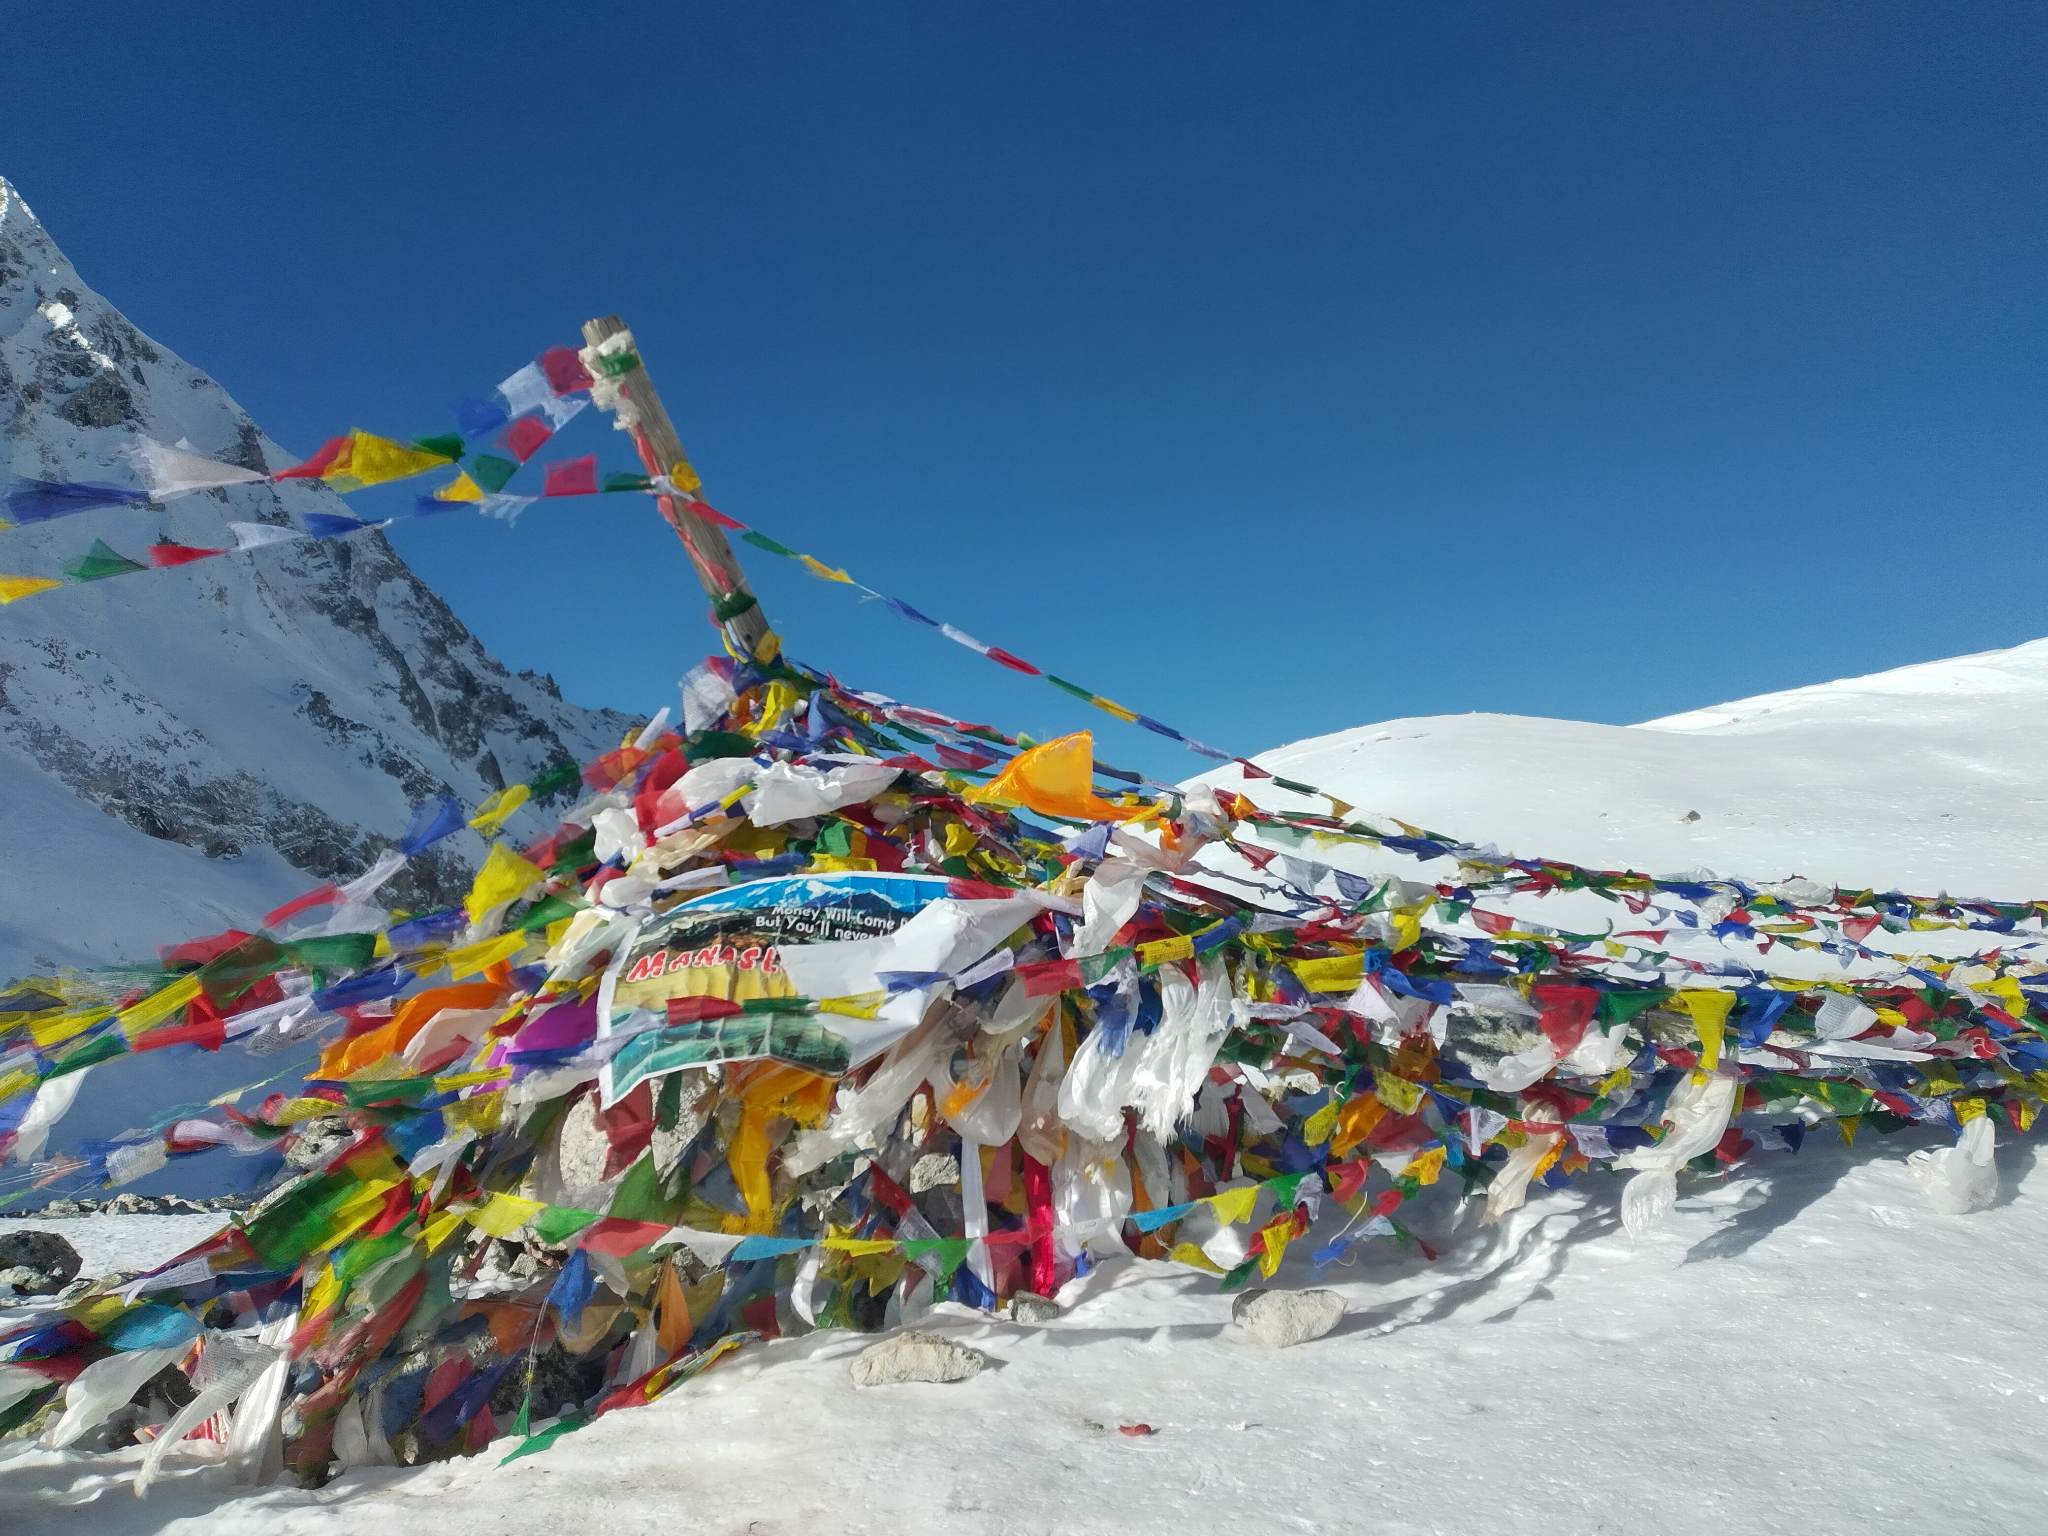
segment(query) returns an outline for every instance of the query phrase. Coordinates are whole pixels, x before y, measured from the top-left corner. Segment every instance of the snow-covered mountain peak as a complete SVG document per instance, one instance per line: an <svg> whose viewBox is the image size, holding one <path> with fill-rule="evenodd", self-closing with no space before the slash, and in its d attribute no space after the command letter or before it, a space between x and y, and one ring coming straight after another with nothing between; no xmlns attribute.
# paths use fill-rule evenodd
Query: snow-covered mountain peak
<svg viewBox="0 0 2048 1536"><path fill-rule="evenodd" d="M323 878L358 873L403 827L413 802L448 791L469 804L568 755L580 760L617 743L625 718L566 704L546 679L508 672L375 533L346 540L297 542L227 559L61 588L0 609L0 801L9 807L0 908L0 973L146 957L157 944L259 919L266 909ZM83 281L13 185L0 179L0 493L26 479L134 482L129 456L138 435L260 470L293 462L209 376L153 341ZM292 523L347 507L318 484L244 485L184 497L162 509L118 507L0 530L0 573L54 577L100 539L133 556L159 540L202 546L234 545L228 522ZM416 868L402 898L447 893L477 844Z"/></svg>

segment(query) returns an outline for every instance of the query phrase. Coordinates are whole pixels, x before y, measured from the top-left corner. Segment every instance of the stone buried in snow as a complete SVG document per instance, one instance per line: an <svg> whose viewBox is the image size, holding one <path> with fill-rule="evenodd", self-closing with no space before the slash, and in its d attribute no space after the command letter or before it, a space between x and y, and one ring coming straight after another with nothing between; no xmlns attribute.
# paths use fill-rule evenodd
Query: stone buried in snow
<svg viewBox="0 0 2048 1536"><path fill-rule="evenodd" d="M1007 1306L1007 1314L1011 1321L1032 1324L1048 1322L1058 1319L1063 1313L1058 1303L1046 1297L1030 1292L1018 1292L1012 1296Z"/></svg>
<svg viewBox="0 0 2048 1536"><path fill-rule="evenodd" d="M1270 1349L1286 1348L1316 1339L1331 1332L1344 1315L1345 1303L1336 1293L1321 1288L1296 1291L1260 1290L1240 1296L1232 1307L1233 1322L1248 1341Z"/></svg>
<svg viewBox="0 0 2048 1536"><path fill-rule="evenodd" d="M979 1351L932 1333L911 1331L894 1334L864 1349L851 1364L855 1386L868 1387L911 1382L950 1383L965 1380L979 1373L988 1364L988 1357Z"/></svg>
<svg viewBox="0 0 2048 1536"><path fill-rule="evenodd" d="M0 1271L22 1270L34 1273L14 1277L13 1285L18 1291L48 1294L58 1291L76 1277L82 1265L80 1256L70 1243L55 1233L33 1230L20 1230L0 1235Z"/></svg>

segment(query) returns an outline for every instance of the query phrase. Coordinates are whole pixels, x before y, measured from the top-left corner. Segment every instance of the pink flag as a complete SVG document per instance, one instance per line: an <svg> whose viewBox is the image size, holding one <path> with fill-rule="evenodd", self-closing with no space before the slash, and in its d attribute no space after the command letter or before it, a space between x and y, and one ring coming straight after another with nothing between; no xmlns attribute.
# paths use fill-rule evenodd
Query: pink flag
<svg viewBox="0 0 2048 1536"><path fill-rule="evenodd" d="M596 459L594 453L574 459L551 463L546 468L542 495L548 497L596 494L598 489Z"/></svg>
<svg viewBox="0 0 2048 1536"><path fill-rule="evenodd" d="M528 416L516 420L507 428L503 439L504 445L518 463L525 464L552 434L551 429L536 417Z"/></svg>
<svg viewBox="0 0 2048 1536"><path fill-rule="evenodd" d="M558 396L589 388L593 381L582 363L576 350L565 346L557 346L546 350L537 360L540 368L554 394Z"/></svg>

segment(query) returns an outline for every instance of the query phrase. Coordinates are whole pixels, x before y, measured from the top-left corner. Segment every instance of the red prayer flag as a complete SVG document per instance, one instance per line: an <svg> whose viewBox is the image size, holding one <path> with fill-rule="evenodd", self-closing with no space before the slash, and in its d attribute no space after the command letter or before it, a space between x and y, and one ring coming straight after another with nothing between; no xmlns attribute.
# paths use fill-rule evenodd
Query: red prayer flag
<svg viewBox="0 0 2048 1536"><path fill-rule="evenodd" d="M273 478L280 480L316 478L324 474L351 445L352 437L346 434L328 440L312 457L295 467L276 473Z"/></svg>
<svg viewBox="0 0 2048 1536"><path fill-rule="evenodd" d="M1027 997L1039 997L1077 988L1083 984L1078 960L1058 959L1015 967L1016 978L1023 984Z"/></svg>
<svg viewBox="0 0 2048 1536"><path fill-rule="evenodd" d="M596 457L594 453L574 459L552 463L546 467L542 496L552 497L597 494L597 474Z"/></svg>
<svg viewBox="0 0 2048 1536"><path fill-rule="evenodd" d="M577 1246L596 1254L623 1257L648 1246L663 1237L670 1230L666 1224L608 1217L584 1229L576 1239Z"/></svg>
<svg viewBox="0 0 2048 1536"><path fill-rule="evenodd" d="M599 1111L598 1119L609 1146L603 1177L608 1180L615 1178L633 1164L650 1144L656 1124L651 1085L643 1082L608 1108Z"/></svg>
<svg viewBox="0 0 2048 1536"><path fill-rule="evenodd" d="M312 908L330 903L338 899L340 892L336 885L330 883L315 888L273 910L264 919L264 928L275 928L292 917Z"/></svg>
<svg viewBox="0 0 2048 1536"><path fill-rule="evenodd" d="M989 658L1010 669L1031 676L1041 675L1040 669L1029 662L999 647L991 645L986 648L985 653Z"/></svg>
<svg viewBox="0 0 2048 1536"><path fill-rule="evenodd" d="M178 945L159 947L160 963L164 970L175 971L199 967L247 941L251 936L243 931L231 929L218 934L186 941Z"/></svg>
<svg viewBox="0 0 2048 1536"><path fill-rule="evenodd" d="M1531 987L1531 998L1543 1010L1537 1024L1561 1059L1579 1044L1589 1025L1600 994L1590 986L1555 983L1537 983Z"/></svg>
<svg viewBox="0 0 2048 1536"><path fill-rule="evenodd" d="M744 530L748 526L739 520L717 510L701 500L688 502L688 510L695 515L720 527L738 530Z"/></svg>
<svg viewBox="0 0 2048 1536"><path fill-rule="evenodd" d="M552 429L538 416L525 416L514 422L506 430L502 440L505 448L518 463L525 464L552 435Z"/></svg>
<svg viewBox="0 0 2048 1536"><path fill-rule="evenodd" d="M558 396L589 388L593 381L576 350L566 346L548 348L536 360L553 393Z"/></svg>
<svg viewBox="0 0 2048 1536"><path fill-rule="evenodd" d="M734 1016L744 1011L739 1004L725 999L709 996L669 998L666 1004L667 1020L672 1026Z"/></svg>
<svg viewBox="0 0 2048 1536"><path fill-rule="evenodd" d="M138 1053L178 1044L196 1044L209 1051L219 1050L225 1041L223 1018L201 995L187 1006L185 1021L178 1023L168 1023L143 1033L132 1042L132 1049Z"/></svg>
<svg viewBox="0 0 2048 1536"><path fill-rule="evenodd" d="M166 541L153 544L148 551L151 565L159 568L180 565L225 554L225 549L188 546Z"/></svg>

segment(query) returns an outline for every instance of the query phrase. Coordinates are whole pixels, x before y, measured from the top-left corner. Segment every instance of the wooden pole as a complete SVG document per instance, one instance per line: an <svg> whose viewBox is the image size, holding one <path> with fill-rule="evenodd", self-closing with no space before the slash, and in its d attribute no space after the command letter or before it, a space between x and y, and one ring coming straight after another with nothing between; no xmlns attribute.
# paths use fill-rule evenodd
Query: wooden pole
<svg viewBox="0 0 2048 1536"><path fill-rule="evenodd" d="M680 495L658 494L658 509L682 542L700 582L711 599L733 647L740 657L754 657L769 628L765 615L750 589L722 528L692 511L695 501ZM617 399L606 403L629 429L649 475L669 475L685 458L680 440L653 386L643 359L640 365L616 380ZM582 328L587 345L594 349L616 336L632 337L619 316L605 316L587 321Z"/></svg>

